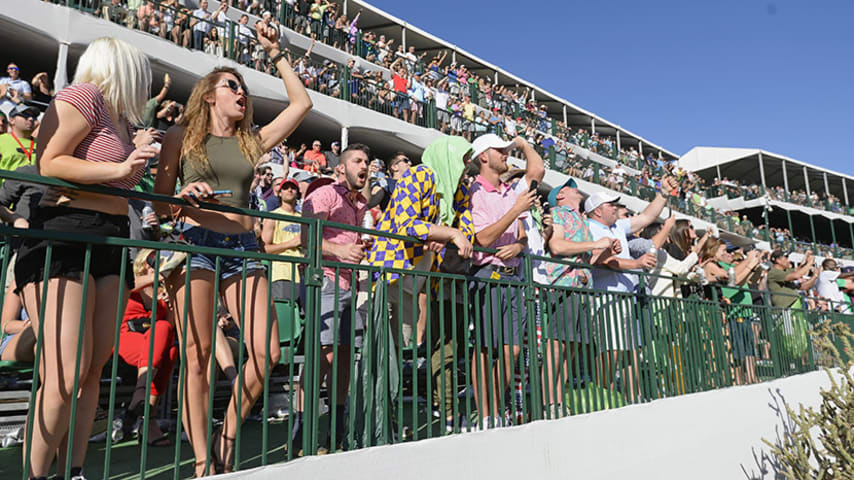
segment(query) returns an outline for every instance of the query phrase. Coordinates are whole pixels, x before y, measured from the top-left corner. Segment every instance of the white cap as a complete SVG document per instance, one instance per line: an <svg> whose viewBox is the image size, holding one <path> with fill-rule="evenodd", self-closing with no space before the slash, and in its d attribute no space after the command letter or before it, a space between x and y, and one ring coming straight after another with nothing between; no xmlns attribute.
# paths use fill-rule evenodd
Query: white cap
<svg viewBox="0 0 854 480"><path fill-rule="evenodd" d="M514 145L514 140L505 141L495 134L489 133L479 137L472 142L472 147L473 151L472 158L477 158L482 153L491 148L502 150L508 149Z"/></svg>
<svg viewBox="0 0 854 480"><path fill-rule="evenodd" d="M585 202L585 210L588 214L604 203L609 203L618 201L620 198L620 196L615 194L604 192L596 192L589 196Z"/></svg>

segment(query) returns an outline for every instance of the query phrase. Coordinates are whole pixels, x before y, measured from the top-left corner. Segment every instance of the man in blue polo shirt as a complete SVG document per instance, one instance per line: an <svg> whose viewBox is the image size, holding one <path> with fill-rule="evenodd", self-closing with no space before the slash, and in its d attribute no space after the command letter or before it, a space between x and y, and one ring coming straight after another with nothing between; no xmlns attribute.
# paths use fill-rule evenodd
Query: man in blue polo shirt
<svg viewBox="0 0 854 480"><path fill-rule="evenodd" d="M629 252L627 237L641 230L656 220L666 204L666 197L659 192L653 201L638 215L621 219L617 218L619 195L598 191L585 200L585 210L588 216L590 232L594 241L604 238L617 239L619 247L615 243L614 254L602 262L610 269L596 268L592 273L594 290L612 292L616 294L603 296L599 301L598 322L596 336L599 351L603 353L603 364L607 365L602 381L610 383L615 366L621 364L619 352L630 352L623 378L628 388L629 400L634 399L636 393L637 357L636 349L640 346L640 323L636 321L634 297L625 294L634 293L638 283L638 276L628 270L652 269L656 265L657 257L651 252L633 260ZM666 176L661 183L663 192L673 191L676 181ZM593 251L594 257L600 251Z"/></svg>

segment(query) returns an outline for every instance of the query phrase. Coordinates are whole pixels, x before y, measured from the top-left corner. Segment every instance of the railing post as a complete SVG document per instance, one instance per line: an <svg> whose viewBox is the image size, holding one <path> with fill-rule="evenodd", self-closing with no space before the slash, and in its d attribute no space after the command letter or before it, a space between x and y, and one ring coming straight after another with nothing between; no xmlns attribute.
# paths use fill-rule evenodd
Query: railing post
<svg viewBox="0 0 854 480"><path fill-rule="evenodd" d="M227 57L232 60L235 60L235 47L234 49L235 42L236 26L234 22L228 19L226 25L228 29L227 41L228 45L227 50Z"/></svg>
<svg viewBox="0 0 854 480"><path fill-rule="evenodd" d="M556 170L556 153L555 146L551 145L548 150L549 168L553 170Z"/></svg>

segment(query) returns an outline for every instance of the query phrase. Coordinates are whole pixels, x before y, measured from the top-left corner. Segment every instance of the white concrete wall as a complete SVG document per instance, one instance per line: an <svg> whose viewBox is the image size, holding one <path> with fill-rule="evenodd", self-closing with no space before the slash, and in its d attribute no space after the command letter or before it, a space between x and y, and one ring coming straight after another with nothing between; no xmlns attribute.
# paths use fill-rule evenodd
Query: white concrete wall
<svg viewBox="0 0 854 480"><path fill-rule="evenodd" d="M772 392L781 394L791 405L816 405L820 402L819 388L829 386L826 373L815 372L757 385L736 387L657 401L647 404L550 421L542 421L513 428L466 434L319 457L303 458L292 462L219 477L224 480L248 479L259 480L288 478L297 479L373 480L380 479L566 479L570 478L611 480L620 479L774 479L773 471L760 477L756 459L767 450L761 438L776 439L775 428L782 424L771 407L774 403Z"/></svg>

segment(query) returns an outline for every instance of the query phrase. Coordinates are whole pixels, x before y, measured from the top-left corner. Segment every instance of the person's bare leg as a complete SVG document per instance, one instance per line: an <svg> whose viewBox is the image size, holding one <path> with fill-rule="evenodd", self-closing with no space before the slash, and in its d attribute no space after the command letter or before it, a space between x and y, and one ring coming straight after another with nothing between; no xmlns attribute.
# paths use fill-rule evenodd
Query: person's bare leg
<svg viewBox="0 0 854 480"><path fill-rule="evenodd" d="M94 312L90 326L86 334L92 336L92 350L90 367L86 377L86 381L82 384L78 400L78 419L73 437L72 466L83 466L96 412L100 390L100 378L103 367L111 355L114 347L114 339L116 326L116 314L119 304L123 307L127 304L128 293L125 286L120 293L120 278L116 275L111 275L95 281L96 291Z"/></svg>
<svg viewBox="0 0 854 480"><path fill-rule="evenodd" d="M205 462L207 458L207 441L208 403L211 345L213 340L212 319L216 300L213 287L214 272L206 270L191 270L190 292L185 292L185 274L177 274L169 285L173 300L174 315L179 344L183 342L186 333L186 370L184 376L185 397L182 412L182 421L193 450L196 462L195 469L197 476L203 475ZM184 320L184 305L187 295L190 301L187 323L187 332L183 332Z"/></svg>
<svg viewBox="0 0 854 480"><path fill-rule="evenodd" d="M744 365L746 376L746 384L752 384L757 383L756 370L756 359L753 355L745 357L744 361Z"/></svg>
<svg viewBox="0 0 854 480"><path fill-rule="evenodd" d="M546 405L553 405L559 402L559 390L560 385L566 378L566 344L558 340L548 340L546 343L545 356L542 367L542 398L546 400Z"/></svg>
<svg viewBox="0 0 854 480"><path fill-rule="evenodd" d="M476 408L482 420L486 419L491 416L487 406L488 397L487 390L487 372L492 370L488 368L487 361L487 356L485 350L481 352L475 351L472 356L472 369L474 373L472 380L474 389L474 398Z"/></svg>
<svg viewBox="0 0 854 480"><path fill-rule="evenodd" d="M81 281L64 278L49 279L45 308L40 371L41 384L36 394L34 421L30 451L30 465L29 476L47 476L58 448L63 448L63 461L65 454L64 441L68 431L72 399L77 393L73 391L78 344L78 339L81 347L79 387L86 384L92 356L92 335L86 335L86 324L82 340L78 338L82 301L83 285ZM32 313L33 331L39 332L39 311L42 295L42 282L27 284L22 291L22 299L28 312ZM85 322L90 323L95 310L95 288L89 288L87 296ZM78 415L76 421L79 427L88 420ZM64 460L58 467L64 469ZM78 411L82 406L78 400Z"/></svg>
<svg viewBox="0 0 854 480"><path fill-rule="evenodd" d="M276 313L270 306L267 278L257 269L248 275L246 281L246 294L245 315L243 323L243 339L248 351L248 358L243 367L243 381L235 383L224 421L222 430L221 459L228 471L232 465L234 453L234 441L238 424L242 422L263 391L267 369L278 363L281 354ZM241 276L235 276L225 281L223 292L226 307L233 318L237 319L238 325L242 308L240 301L241 295ZM239 411L237 407L238 388L242 388L241 401Z"/></svg>
<svg viewBox="0 0 854 480"><path fill-rule="evenodd" d="M417 331L416 335L417 345L421 345L425 341L425 336L427 317L427 298L426 293L421 292L418 296L418 315L416 327Z"/></svg>
<svg viewBox="0 0 854 480"><path fill-rule="evenodd" d="M32 327L28 327L15 336L13 336L0 356L0 360L6 361L29 362L34 362L36 339L34 331Z"/></svg>

